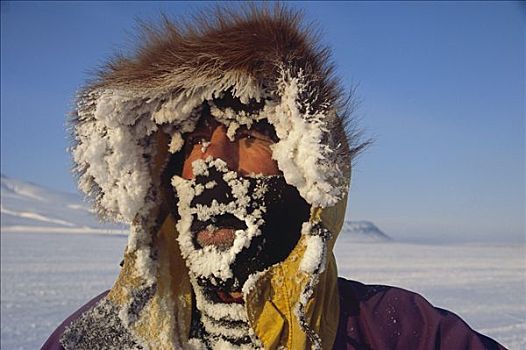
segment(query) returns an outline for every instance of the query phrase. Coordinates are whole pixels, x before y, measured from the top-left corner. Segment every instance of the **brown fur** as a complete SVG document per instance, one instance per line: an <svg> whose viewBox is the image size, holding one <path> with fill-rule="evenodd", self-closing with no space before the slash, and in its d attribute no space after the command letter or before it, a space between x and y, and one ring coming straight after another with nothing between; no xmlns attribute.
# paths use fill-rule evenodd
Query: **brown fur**
<svg viewBox="0 0 526 350"><path fill-rule="evenodd" d="M134 57L116 57L101 71L99 83L112 86L140 87L144 84L153 84L159 86L173 80L173 74L188 76L202 75L212 77L228 71L238 71L254 77L258 80L268 80L269 76L274 76L277 64L283 63L303 68L321 80L325 80L331 76L332 67L326 64L329 55L327 48L317 48L309 30L300 27L301 15L279 6L273 8L249 6L240 11L226 8L218 8L212 13L202 14L191 22L177 24L164 17L161 25L142 24L141 43Z"/></svg>
<svg viewBox="0 0 526 350"><path fill-rule="evenodd" d="M127 57L121 55L112 59L98 73L98 77L88 89L107 87L141 91L147 90L178 92L202 82L218 80L227 72L238 72L251 76L272 90L281 66L288 66L295 74L301 69L314 93L306 98L313 109L322 109L329 105L337 110L340 120L334 127L335 139L349 144L348 160L350 160L370 142L358 143L359 135L348 111L354 109L352 96L342 92L339 82L333 75L334 67L330 59L330 49L318 45L318 37L312 28L302 25L302 15L279 4L272 7L249 4L237 9L230 7L218 7L184 22L177 24L164 16L161 25L141 23L140 43L134 55Z"/></svg>

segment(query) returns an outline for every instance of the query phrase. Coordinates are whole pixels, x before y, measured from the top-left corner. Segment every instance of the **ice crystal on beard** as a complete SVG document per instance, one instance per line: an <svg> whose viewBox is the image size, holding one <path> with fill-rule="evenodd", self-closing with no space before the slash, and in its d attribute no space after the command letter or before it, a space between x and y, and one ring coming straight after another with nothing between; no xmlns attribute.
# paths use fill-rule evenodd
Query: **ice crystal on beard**
<svg viewBox="0 0 526 350"><path fill-rule="evenodd" d="M265 211L262 200L265 194L266 186L259 183L253 188L257 198L261 200L258 207L253 207L254 203L251 204L251 212L246 211L250 201L249 187L251 183L246 179L240 178L235 172L227 170L226 163L219 159L209 158L205 160L195 160L192 165L196 179L190 180L174 177L172 183L179 195L178 209L181 217L177 224L179 235L178 239L182 253L190 272L190 278L196 297L196 307L201 313L201 322L208 335L207 342L212 348L223 349L228 343L231 348L256 349L257 339L247 336L251 333L244 305L240 304L217 303L209 299L208 294L200 284L199 279L204 277L213 285L219 285L228 279L233 278L232 265L240 251L249 247L253 237L261 234L260 228L264 223L262 215ZM232 214L245 223L246 229L236 229L233 245L224 250L219 249L214 245L196 248L191 227L193 220L197 219L201 222L211 221L214 230L213 219L224 214ZM194 200L206 190L214 189L218 185L215 180L207 181L204 186L199 181L199 177L208 177L213 171L222 174L221 179L227 185L232 196L227 202L219 202L214 198L209 205L203 204L192 204ZM227 323L231 326L224 329L223 323ZM252 338L256 343L252 344Z"/></svg>
<svg viewBox="0 0 526 350"><path fill-rule="evenodd" d="M181 217L177 225L179 233L179 243L184 257L191 272L197 275L208 277L214 277L225 280L233 277L230 266L234 261L237 254L244 248L249 246L253 237L261 234L260 228L263 224L262 215L265 211L264 207L254 208L251 214L247 214L247 206L250 201L248 190L249 182L238 177L236 173L228 170L224 161L217 159L208 158L204 160L197 160L192 163L195 176L209 176L211 169L223 173L223 179L229 187L234 198L229 203L219 203L214 199L210 205L191 205L193 199L202 193L204 187L195 180L185 180L175 176L172 182L179 196L178 210ZM214 217L229 213L244 222L247 228L243 230L236 230L234 242L230 248L222 251L214 246L207 246L201 249L195 249L191 227L194 217L201 221L206 221ZM213 188L216 184L207 187ZM260 187L259 192L263 191Z"/></svg>

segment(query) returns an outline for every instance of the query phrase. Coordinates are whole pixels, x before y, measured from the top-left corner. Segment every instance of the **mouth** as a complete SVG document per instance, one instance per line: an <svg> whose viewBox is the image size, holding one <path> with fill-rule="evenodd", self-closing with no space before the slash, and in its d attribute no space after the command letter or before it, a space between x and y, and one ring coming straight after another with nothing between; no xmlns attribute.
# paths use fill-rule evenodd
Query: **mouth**
<svg viewBox="0 0 526 350"><path fill-rule="evenodd" d="M205 221L201 221L194 218L192 224L191 231L194 232L193 237L194 244L196 249L201 249L211 246L215 247L221 251L226 251L233 246L236 236L236 231L247 229L246 223L231 214L222 214ZM244 304L243 293L242 294L239 284L233 280L219 284L202 281L202 282L209 300L218 304Z"/></svg>
<svg viewBox="0 0 526 350"><path fill-rule="evenodd" d="M196 242L199 248L203 248L207 246L214 246L223 251L227 250L233 245L235 238L235 230L232 228L220 228L216 229L210 228L198 232L195 237Z"/></svg>
<svg viewBox="0 0 526 350"><path fill-rule="evenodd" d="M242 292L238 291L234 292L227 292L219 290L220 291L215 291L215 294L218 302L228 304L242 304L244 303L243 296Z"/></svg>
<svg viewBox="0 0 526 350"><path fill-rule="evenodd" d="M221 250L227 250L232 246L235 239L235 232L238 230L243 230L247 228L246 224L241 220L231 214L225 214L216 216L206 221L201 221L194 218L191 229L194 234L194 244L198 250L207 246L214 246Z"/></svg>

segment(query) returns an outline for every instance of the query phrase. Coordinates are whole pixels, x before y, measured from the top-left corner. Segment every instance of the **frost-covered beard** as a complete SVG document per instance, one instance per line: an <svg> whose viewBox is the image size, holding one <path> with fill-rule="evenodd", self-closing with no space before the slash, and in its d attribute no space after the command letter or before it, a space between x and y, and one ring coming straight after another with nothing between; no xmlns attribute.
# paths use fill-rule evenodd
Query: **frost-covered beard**
<svg viewBox="0 0 526 350"><path fill-rule="evenodd" d="M236 345L249 344L257 348L258 342L249 326L244 305L240 303L226 303L219 297L219 293L224 294L241 291L249 276L284 260L299 240L302 223L308 220L310 208L293 186L287 185L282 176L265 176L241 177L236 172L228 170L226 163L220 159L209 158L205 160L197 160L192 163L194 179L188 180L175 176L172 181L179 198L178 211L180 218L177 224L179 235L178 239L182 254L190 271L190 279L195 293L197 310L200 315L202 330L196 337L205 338L208 347L213 348L225 342ZM233 241L223 245L218 244L201 246L196 234L203 231L213 232L221 228L235 229Z"/></svg>

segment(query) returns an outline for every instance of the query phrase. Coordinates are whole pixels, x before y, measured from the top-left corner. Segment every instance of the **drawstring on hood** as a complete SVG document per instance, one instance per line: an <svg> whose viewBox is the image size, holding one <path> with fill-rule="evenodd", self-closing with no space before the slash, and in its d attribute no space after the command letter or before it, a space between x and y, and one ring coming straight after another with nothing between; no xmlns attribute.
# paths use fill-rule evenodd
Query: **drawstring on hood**
<svg viewBox="0 0 526 350"><path fill-rule="evenodd" d="M187 266L183 258L192 253L185 233L191 229L191 223L184 220L184 211L189 210L192 198L185 202L185 197L196 191L197 182L174 178L175 191L168 188L165 171L172 161L179 159L184 143L184 135L194 130L206 104L214 118L224 124L231 137L241 125L248 126L265 119L273 126L277 140L272 146L272 158L276 161L286 186L292 186L305 203L305 219L301 224L280 226L285 230L295 230L290 254L250 273L240 281L245 303L236 305L242 309L252 339L257 339L264 349L290 348L331 349L336 332L339 312L336 265L332 249L343 222L349 186L351 159L361 148L352 132L347 138L345 130L348 121L341 90L333 77L327 49L319 47L309 31L300 24L300 15L277 5L273 10L265 7L251 7L241 11L219 10L213 15L207 13L192 24L180 27L166 19L160 28L148 27L135 55L112 60L95 81L80 92L72 121L74 141L72 151L79 187L91 200L100 217L131 224L122 271L110 292L97 306L71 325L62 338L65 349L117 348L140 349L185 349L197 346L191 339L192 310L198 297L192 265ZM265 228L257 224L258 217L254 216L236 236L234 245L248 243L265 233ZM229 271L212 265L207 275L227 280ZM82 336L95 330L99 337ZM247 181L247 186L258 182L256 177ZM216 251L218 259L223 259L225 252ZM242 243L244 231L248 240Z"/></svg>

